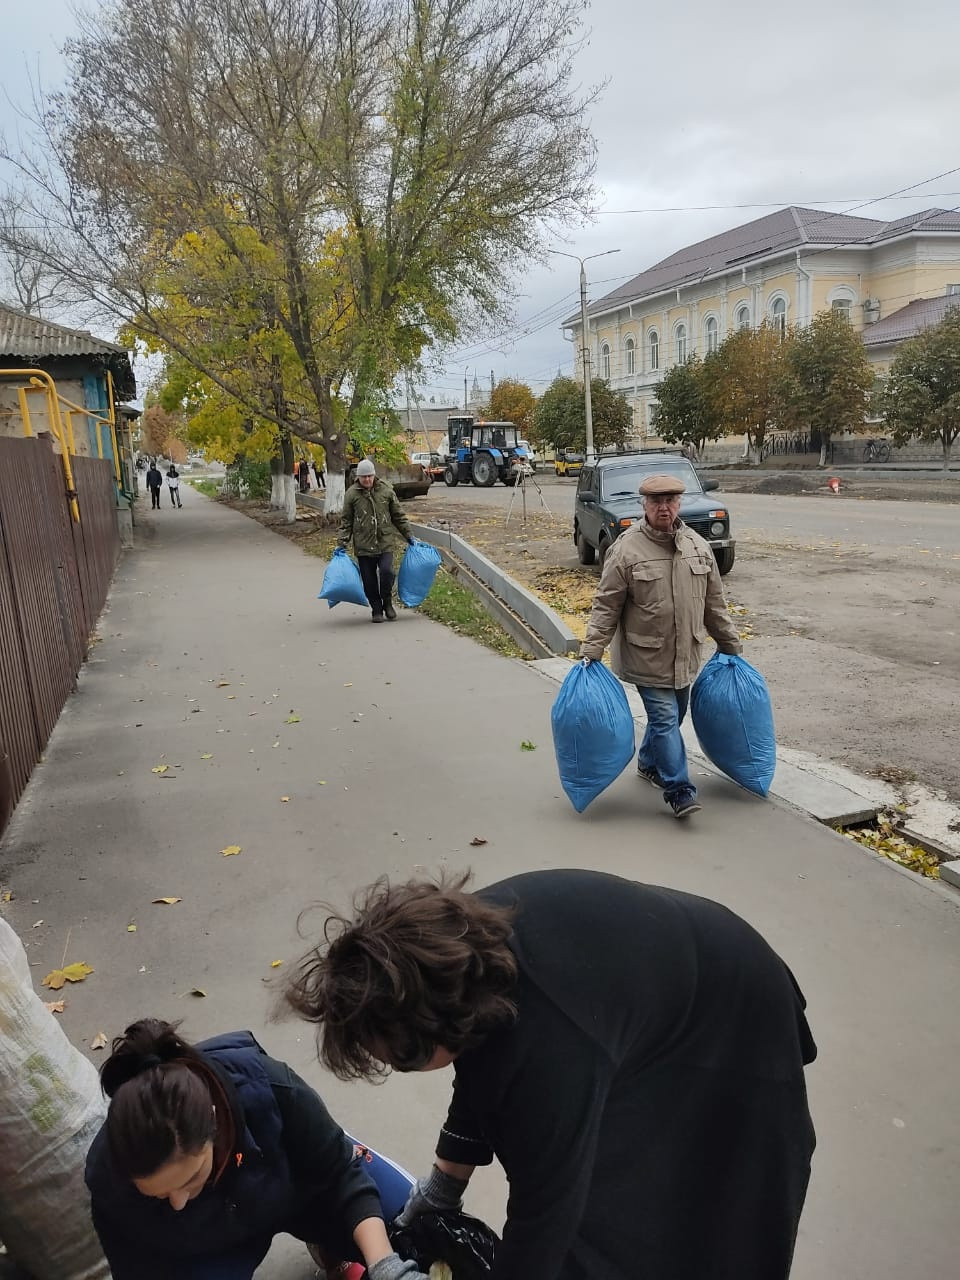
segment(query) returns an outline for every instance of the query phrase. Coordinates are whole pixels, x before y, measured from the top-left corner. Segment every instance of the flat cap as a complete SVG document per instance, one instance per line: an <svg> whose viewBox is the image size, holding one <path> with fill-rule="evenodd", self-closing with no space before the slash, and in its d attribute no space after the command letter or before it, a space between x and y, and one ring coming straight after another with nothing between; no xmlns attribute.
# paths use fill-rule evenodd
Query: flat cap
<svg viewBox="0 0 960 1280"><path fill-rule="evenodd" d="M685 486L682 480L675 476L667 474L654 474L645 478L638 489L642 496L678 496L685 491Z"/></svg>

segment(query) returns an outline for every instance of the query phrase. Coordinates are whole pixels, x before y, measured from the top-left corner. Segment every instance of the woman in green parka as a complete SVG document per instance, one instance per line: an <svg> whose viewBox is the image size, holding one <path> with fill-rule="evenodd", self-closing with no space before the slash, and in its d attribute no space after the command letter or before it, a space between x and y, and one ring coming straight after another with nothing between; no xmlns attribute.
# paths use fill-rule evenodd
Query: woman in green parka
<svg viewBox="0 0 960 1280"><path fill-rule="evenodd" d="M397 616L393 603L394 582L392 532L394 528L410 545L413 541L408 519L392 486L376 476L375 466L368 458L358 464L355 481L346 492L337 546L345 549L352 540L365 592L372 611L372 622L394 621Z"/></svg>

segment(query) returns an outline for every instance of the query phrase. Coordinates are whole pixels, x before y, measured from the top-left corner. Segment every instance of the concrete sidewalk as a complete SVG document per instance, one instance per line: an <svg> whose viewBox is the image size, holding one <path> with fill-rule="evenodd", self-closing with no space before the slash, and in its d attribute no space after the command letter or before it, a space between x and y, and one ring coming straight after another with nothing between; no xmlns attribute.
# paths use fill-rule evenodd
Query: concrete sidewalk
<svg viewBox="0 0 960 1280"><path fill-rule="evenodd" d="M954 1079L960 1058L958 898L901 871L784 806L750 797L710 771L697 778L705 810L686 825L674 822L658 793L627 773L582 815L575 815L557 783L548 719L556 686L409 611L394 624L371 627L363 610L316 601L323 566L253 521L188 491L182 512L164 508L140 525L140 546L124 558L90 663L0 848L0 877L16 896L3 910L26 943L37 980L62 961L85 960L96 972L65 993L64 1027L78 1045L146 1013L181 1019L194 1038L245 1025L316 1084L344 1126L416 1171L427 1168L449 1089L449 1073L392 1079L380 1088L331 1082L315 1064L309 1028L268 1021L274 984L305 945L297 936L297 912L320 899L345 905L354 889L377 877L472 866L480 883L535 866L586 866L697 892L724 902L756 925L789 961L807 995L820 1058L807 1074L820 1142L794 1270L795 1280L942 1280L957 1268L960 1130ZM312 1272L300 1248L281 1241L261 1270L267 1280L305 1280ZM504 1184L495 1169L478 1176L467 1206L499 1223ZM315 934L321 915L304 919L304 932ZM162 895L183 898L174 906L152 905ZM582 948L603 947L603 938L583 938Z"/></svg>

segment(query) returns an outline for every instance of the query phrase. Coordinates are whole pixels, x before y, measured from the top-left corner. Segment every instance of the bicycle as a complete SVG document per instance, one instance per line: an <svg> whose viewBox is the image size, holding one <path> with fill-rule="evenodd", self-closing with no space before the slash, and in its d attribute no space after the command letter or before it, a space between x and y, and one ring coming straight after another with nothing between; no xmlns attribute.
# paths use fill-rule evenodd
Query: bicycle
<svg viewBox="0 0 960 1280"><path fill-rule="evenodd" d="M889 461L891 456L891 449L889 443L885 440L874 440L872 439L867 441L863 453L863 461L885 463Z"/></svg>

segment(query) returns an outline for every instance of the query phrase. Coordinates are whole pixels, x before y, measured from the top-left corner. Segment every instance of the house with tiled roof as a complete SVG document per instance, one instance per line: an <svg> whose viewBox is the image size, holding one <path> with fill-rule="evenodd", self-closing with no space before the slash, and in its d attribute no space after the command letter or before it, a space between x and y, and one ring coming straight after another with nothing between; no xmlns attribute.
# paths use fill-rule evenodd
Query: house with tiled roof
<svg viewBox="0 0 960 1280"><path fill-rule="evenodd" d="M96 429L94 418L83 413L83 408L102 418L108 414L111 383L115 402L135 396L136 388L129 353L122 347L83 331L44 320L0 304L0 387L0 436L23 435L23 392L25 392L32 434L48 430L46 397L42 388L32 386L28 369L38 369L54 379L59 396L82 410L71 414L71 425L76 455L94 456L110 447L104 431ZM22 378L15 375L21 369L25 371Z"/></svg>
<svg viewBox="0 0 960 1280"><path fill-rule="evenodd" d="M950 310L960 308L960 281L949 285L946 295L928 298L915 299L887 317L864 329L863 334L864 345L869 359L879 373L886 372L903 342L918 335L928 328L941 322Z"/></svg>
<svg viewBox="0 0 960 1280"><path fill-rule="evenodd" d="M806 325L822 309L842 310L861 333L879 372L891 362L899 339L870 340L875 329L920 300L947 306L949 297L960 293L960 211L933 209L890 221L790 206L680 249L588 306L588 342L594 374L623 392L633 405L636 434L650 436L657 387L664 372L675 364L715 349L731 331L769 321L779 326ZM568 317L563 325L581 350L580 313ZM916 320L928 312L913 312Z"/></svg>

